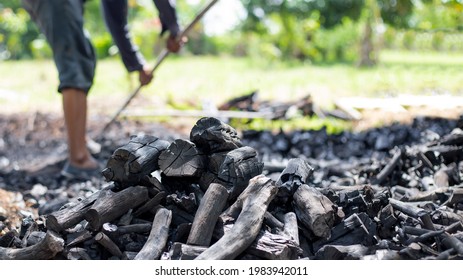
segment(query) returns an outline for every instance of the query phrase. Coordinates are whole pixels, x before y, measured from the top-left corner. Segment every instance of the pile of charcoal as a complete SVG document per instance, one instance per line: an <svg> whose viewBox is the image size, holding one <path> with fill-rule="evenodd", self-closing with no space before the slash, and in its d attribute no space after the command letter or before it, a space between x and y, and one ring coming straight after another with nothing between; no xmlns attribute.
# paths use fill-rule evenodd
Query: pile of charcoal
<svg viewBox="0 0 463 280"><path fill-rule="evenodd" d="M35 219L24 220L20 233L0 236L0 259L163 259L167 260L210 259L459 259L463 256L463 186L461 182L463 170L463 132L459 121L417 118L411 126L397 125L356 134L346 132L339 135L329 135L322 131L299 131L291 133L245 132L240 138L235 129L217 119L201 118L192 129L188 139L163 140L153 135L139 135L113 151L102 173L107 183L92 194L70 201L59 209Z"/></svg>

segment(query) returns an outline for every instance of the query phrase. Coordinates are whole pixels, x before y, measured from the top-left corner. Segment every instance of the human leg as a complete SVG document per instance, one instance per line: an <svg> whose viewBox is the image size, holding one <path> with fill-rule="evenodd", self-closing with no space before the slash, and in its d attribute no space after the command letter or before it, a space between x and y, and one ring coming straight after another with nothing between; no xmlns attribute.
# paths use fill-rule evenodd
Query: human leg
<svg viewBox="0 0 463 280"><path fill-rule="evenodd" d="M87 104L87 94L92 86L96 62L95 54L92 45L83 28L83 0L23 0L24 6L45 36L53 51L54 60L58 70L60 84L57 90L63 94L63 113L66 125L69 157L68 164L75 168L71 170L86 169L94 169L98 167L96 160L91 156L86 144Z"/></svg>

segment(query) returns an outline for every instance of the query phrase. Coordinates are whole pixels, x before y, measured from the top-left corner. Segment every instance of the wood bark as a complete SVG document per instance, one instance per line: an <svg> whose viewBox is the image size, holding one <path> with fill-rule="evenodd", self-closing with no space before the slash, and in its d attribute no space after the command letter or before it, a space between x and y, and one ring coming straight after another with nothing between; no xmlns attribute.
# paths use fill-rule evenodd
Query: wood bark
<svg viewBox="0 0 463 280"><path fill-rule="evenodd" d="M17 249L11 248L0 248L0 260L45 260L54 258L57 254L63 251L64 247L64 240L56 233L52 231L47 231L46 237L38 243L32 246L24 248Z"/></svg>
<svg viewBox="0 0 463 280"><path fill-rule="evenodd" d="M187 140L177 139L170 144L160 155L158 161L160 168L165 175L177 177L200 177L205 167L206 157L196 148L195 144Z"/></svg>
<svg viewBox="0 0 463 280"><path fill-rule="evenodd" d="M103 189L80 201L74 202L68 205L64 208L60 210L50 214L46 216L46 221L45 223L47 228L57 232L60 232L66 229L73 227L84 219L84 215L102 193L115 186L111 183L103 188Z"/></svg>
<svg viewBox="0 0 463 280"><path fill-rule="evenodd" d="M269 204L277 193L277 188L270 179L261 175L251 179L248 186L238 198L234 204L222 214L222 220L226 220L230 218L236 220L232 228L221 238L204 252L196 258L197 260L222 259L234 259L251 245L259 233L261 228L265 213Z"/></svg>
<svg viewBox="0 0 463 280"><path fill-rule="evenodd" d="M118 186L123 188L139 184L143 177L159 169L158 160L160 153L169 146L169 142L165 141L153 136L145 135L143 136L132 137L128 143L120 148L116 149L108 161L106 167L102 172L103 176L109 181L114 181Z"/></svg>
<svg viewBox="0 0 463 280"><path fill-rule="evenodd" d="M129 210L137 207L145 202L148 198L148 192L146 187L136 186L138 187L131 187L118 192L114 192L110 190L103 191L93 205L85 214L85 218L89 223L90 227L95 230L99 230L104 223L109 222L121 216Z"/></svg>
<svg viewBox="0 0 463 280"><path fill-rule="evenodd" d="M316 237L329 238L331 229L333 227L335 219L335 212L334 205L327 197L322 194L318 190L307 185L301 185L293 195L294 205L295 212L300 222L313 232Z"/></svg>
<svg viewBox="0 0 463 280"><path fill-rule="evenodd" d="M209 246L211 241L215 225L227 202L228 196L227 188L219 184L211 184L207 190L200 204L193 221L187 244L202 246Z"/></svg>
<svg viewBox="0 0 463 280"><path fill-rule="evenodd" d="M153 225L148 239L143 247L140 252L136 255L135 260L155 260L160 258L165 247L167 243L169 228L171 223L172 217L172 211L162 208L157 212L153 221Z"/></svg>
<svg viewBox="0 0 463 280"><path fill-rule="evenodd" d="M244 147L238 148L228 152L218 166L217 174L217 178L228 183L224 186L228 188L229 194L229 200L235 199L246 187L248 184L250 179L262 173L263 167L263 163L258 161L256 149L246 146Z"/></svg>

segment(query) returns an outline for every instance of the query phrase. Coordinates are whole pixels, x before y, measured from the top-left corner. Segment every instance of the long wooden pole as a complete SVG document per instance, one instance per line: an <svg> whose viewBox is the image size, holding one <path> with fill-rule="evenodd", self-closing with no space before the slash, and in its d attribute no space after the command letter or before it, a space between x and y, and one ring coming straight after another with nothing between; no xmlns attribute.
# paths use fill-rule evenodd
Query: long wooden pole
<svg viewBox="0 0 463 280"><path fill-rule="evenodd" d="M110 121L106 124L98 136L102 137L107 130L115 121L119 116L125 109L133 99L140 91L143 86L141 83L130 95L123 104L120 108L113 116ZM190 23L178 36L178 40L180 40L188 34L192 29L197 22L205 15L207 11L215 5L219 0L212 0L206 7L202 9ZM171 52L165 47L159 56L151 72L151 76L153 74L165 59Z"/></svg>

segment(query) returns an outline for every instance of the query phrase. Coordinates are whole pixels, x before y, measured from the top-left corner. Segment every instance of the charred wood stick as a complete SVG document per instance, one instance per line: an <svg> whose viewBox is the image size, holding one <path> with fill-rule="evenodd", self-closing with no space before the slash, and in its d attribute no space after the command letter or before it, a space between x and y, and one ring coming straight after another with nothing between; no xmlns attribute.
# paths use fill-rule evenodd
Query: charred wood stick
<svg viewBox="0 0 463 280"><path fill-rule="evenodd" d="M187 244L201 246L209 246L211 241L215 225L227 202L228 196L227 190L223 185L213 183L208 188L200 204L193 221L188 239Z"/></svg>
<svg viewBox="0 0 463 280"><path fill-rule="evenodd" d="M449 249L452 248L456 251L459 256L463 256L463 242L461 241L457 238L451 235L445 233L444 236L441 241L444 246Z"/></svg>
<svg viewBox="0 0 463 280"><path fill-rule="evenodd" d="M454 248L450 248L438 254L434 259L439 260L448 260L450 259L452 255L456 254L456 250Z"/></svg>
<svg viewBox="0 0 463 280"><path fill-rule="evenodd" d="M72 247L78 244L86 241L92 238L93 236L89 231L85 230L81 232L71 240L68 241L66 245L68 247ZM69 239L69 234L68 237Z"/></svg>
<svg viewBox="0 0 463 280"><path fill-rule="evenodd" d="M132 215L133 209L129 209L129 211L120 217L119 222L118 220L117 226L123 226L130 225L131 222L133 218L133 213Z"/></svg>
<svg viewBox="0 0 463 280"><path fill-rule="evenodd" d="M261 230L255 241L249 247L246 252L262 259L275 260L293 260L298 258L303 252L297 243L286 236L277 234L273 234L265 230Z"/></svg>
<svg viewBox="0 0 463 280"><path fill-rule="evenodd" d="M74 203L65 208L59 210L53 213L46 216L46 227L54 231L59 232L72 227L84 220L84 216L87 211L93 204L101 194L114 186L112 183L105 187L101 190L82 200Z"/></svg>
<svg viewBox="0 0 463 280"><path fill-rule="evenodd" d="M169 228L172 218L172 212L162 207L156 214L153 221L153 225L148 239L143 247L140 252L136 255L135 260L155 260L160 258L163 251L167 243Z"/></svg>
<svg viewBox="0 0 463 280"><path fill-rule="evenodd" d="M284 232L289 238L295 242L295 244L299 246L300 243L299 238L299 232L296 213L292 212L289 212L284 215Z"/></svg>
<svg viewBox="0 0 463 280"><path fill-rule="evenodd" d="M69 250L66 255L66 258L69 260L91 260L91 258L88 254L84 248L75 247L70 249Z"/></svg>
<svg viewBox="0 0 463 280"><path fill-rule="evenodd" d="M277 188L272 182L272 180L262 175L260 175L250 180L248 187L244 190L233 205L222 214L226 216L238 216L232 228L221 238L204 252L196 258L197 260L222 259L233 259L248 248L259 234L267 208L277 192ZM223 221L228 218L222 217Z"/></svg>
<svg viewBox="0 0 463 280"><path fill-rule="evenodd" d="M406 214L414 218L420 219L425 227L427 229L434 230L434 226L431 219L430 214L425 210L421 208L390 198L389 201L393 208Z"/></svg>
<svg viewBox="0 0 463 280"><path fill-rule="evenodd" d="M382 184L393 171L399 163L402 156L402 151L399 149L397 149L392 158L389 162L380 172L372 181L373 184L378 184L378 185Z"/></svg>
<svg viewBox="0 0 463 280"><path fill-rule="evenodd" d="M459 222L463 222L463 216L453 212L442 210L437 210L432 213L432 220L437 223L443 225L447 226L454 223Z"/></svg>
<svg viewBox="0 0 463 280"><path fill-rule="evenodd" d="M45 238L35 245L24 248L19 249L7 248L0 248L0 260L45 260L54 258L57 254L63 251L64 247L64 240L53 231L47 231Z"/></svg>
<svg viewBox="0 0 463 280"><path fill-rule="evenodd" d="M444 202L444 205L453 205L463 202L463 188L453 188L452 187L450 196L446 202Z"/></svg>
<svg viewBox="0 0 463 280"><path fill-rule="evenodd" d="M175 260L193 260L206 250L208 247L192 245L185 244L177 242L175 242L172 247L171 254L171 258Z"/></svg>
<svg viewBox="0 0 463 280"><path fill-rule="evenodd" d="M89 210L85 214L85 218L89 223L90 227L95 230L99 230L104 223L109 222L121 216L129 210L137 207L145 202L149 196L146 187L137 186L128 188L116 193L110 190L105 191L101 193L97 200Z"/></svg>
<svg viewBox="0 0 463 280"><path fill-rule="evenodd" d="M335 218L335 213L334 204L329 199L316 189L304 184L299 187L293 195L295 212L300 222L313 232L315 236L329 239L331 230L334 224Z"/></svg>
<svg viewBox="0 0 463 280"><path fill-rule="evenodd" d="M134 213L134 216L137 217L149 211L153 210L155 206L159 205L164 198L166 197L166 193L162 191L157 194L143 205L138 208Z"/></svg>
<svg viewBox="0 0 463 280"><path fill-rule="evenodd" d="M121 235L129 233L147 233L151 231L152 225L151 223L148 223L144 224L135 224L124 226L122 226L118 227L116 232Z"/></svg>
<svg viewBox="0 0 463 280"><path fill-rule="evenodd" d="M284 223L283 223L270 213L271 212L266 211L266 212L264 215L264 223L265 223L272 228L278 229L279 230L283 230L284 228Z"/></svg>
<svg viewBox="0 0 463 280"><path fill-rule="evenodd" d="M150 135L146 135L142 136L132 137L128 143L120 148L116 149L108 161L106 168L101 172L107 181L114 181L118 186L123 188L139 184L144 177L159 169L158 160L160 153L169 146L169 142Z"/></svg>
<svg viewBox="0 0 463 280"><path fill-rule="evenodd" d="M115 256L122 259L123 255L118 246L106 235L102 232L99 232L95 237L95 241L97 242L101 245L110 253L114 256Z"/></svg>
<svg viewBox="0 0 463 280"><path fill-rule="evenodd" d="M407 244L422 242L432 238L437 237L443 234L446 231L443 229L435 231L430 231L421 235L417 236L418 237L413 237L408 240L407 239Z"/></svg>
<svg viewBox="0 0 463 280"><path fill-rule="evenodd" d="M372 252L368 247L358 244L353 245L326 245L316 252L315 259L322 260L358 260Z"/></svg>

